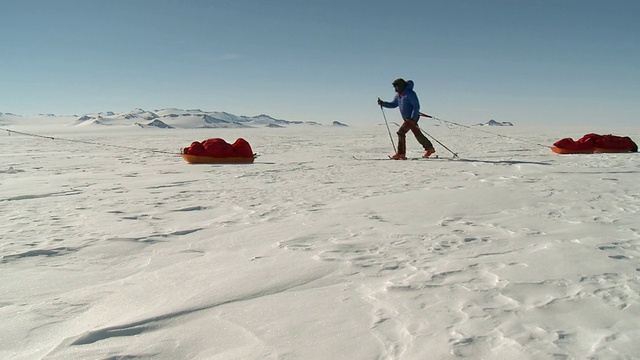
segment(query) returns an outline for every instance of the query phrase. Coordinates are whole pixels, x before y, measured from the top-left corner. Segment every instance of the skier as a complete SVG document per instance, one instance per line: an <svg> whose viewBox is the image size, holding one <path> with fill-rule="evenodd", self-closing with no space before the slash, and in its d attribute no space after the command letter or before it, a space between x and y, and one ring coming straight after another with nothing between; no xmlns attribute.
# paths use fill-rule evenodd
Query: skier
<svg viewBox="0 0 640 360"><path fill-rule="evenodd" d="M418 121L420 116L420 107L418 98L413 89L414 84L412 80L406 81L401 78L397 78L392 84L396 92L394 100L390 102L382 101L379 97L377 100L378 106L389 108L394 108L398 107L404 122L400 127L398 131L398 145L397 152L391 159L406 159L406 133L411 130L418 141L423 147L425 151L423 157L427 158L435 152L433 145L421 131L418 125Z"/></svg>

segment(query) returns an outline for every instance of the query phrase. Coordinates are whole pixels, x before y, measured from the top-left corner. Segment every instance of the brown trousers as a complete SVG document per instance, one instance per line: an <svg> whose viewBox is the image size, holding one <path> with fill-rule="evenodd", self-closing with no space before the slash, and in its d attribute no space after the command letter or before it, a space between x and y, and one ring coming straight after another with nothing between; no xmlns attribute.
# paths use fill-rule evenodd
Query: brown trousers
<svg viewBox="0 0 640 360"><path fill-rule="evenodd" d="M423 147L425 151L426 151L434 147L432 144L422 132L416 122L412 120L405 120L397 132L398 136L398 154L402 155L406 155L406 133L412 131L415 136L417 140Z"/></svg>

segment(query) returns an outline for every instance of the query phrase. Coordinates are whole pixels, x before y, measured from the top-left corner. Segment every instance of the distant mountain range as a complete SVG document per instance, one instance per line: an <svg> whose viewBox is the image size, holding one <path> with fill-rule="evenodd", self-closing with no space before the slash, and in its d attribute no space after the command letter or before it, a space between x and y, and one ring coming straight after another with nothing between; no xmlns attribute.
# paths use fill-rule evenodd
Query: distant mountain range
<svg viewBox="0 0 640 360"><path fill-rule="evenodd" d="M485 123L480 123L475 125L480 126L512 126L514 125L510 122L499 122L493 119L492 119Z"/></svg>
<svg viewBox="0 0 640 360"><path fill-rule="evenodd" d="M37 116L24 117L13 113L0 113L0 125L15 123L32 118L44 119L48 123L53 120L60 122L72 122L68 125L81 126L93 126L97 125L110 126L138 126L144 128L188 129L201 128L247 128L264 127L277 128L303 124L310 125L323 125L312 121L293 121L277 119L264 114L255 116L240 116L224 112L217 112L205 111L198 109L186 110L171 108L149 111L137 108L131 111L122 113L105 112L86 114L81 116L75 115L67 115L41 114ZM511 122L500 122L492 119L485 123L479 123L474 126L514 126ZM334 120L331 125L340 127L349 125ZM397 123L391 123L399 126Z"/></svg>
<svg viewBox="0 0 640 360"><path fill-rule="evenodd" d="M122 113L106 112L87 114L80 116L58 116L51 114L40 114L38 118L50 118L71 119L74 126L90 126L99 125L110 126L114 125L127 126L137 126L145 128L177 128L181 129L206 128L240 128L263 127L283 127L302 124L313 125L323 125L312 121L291 121L273 118L264 114L252 117L244 116L239 116L224 112L211 112L198 109L186 110L172 108L150 111L138 108L128 112ZM0 123L10 121L17 122L23 117L17 114L5 113L0 113Z"/></svg>
<svg viewBox="0 0 640 360"><path fill-rule="evenodd" d="M88 114L81 117L76 121L76 125L82 126L91 124L110 125L137 125L141 127L172 128L236 128L259 127L275 127L299 124L322 125L318 123L314 122L291 121L276 119L264 114L251 117L243 116L239 116L224 112L209 112L198 109L188 110L170 108L161 110L149 111L141 109L135 109L129 112L125 113L116 114L112 112L93 114Z"/></svg>

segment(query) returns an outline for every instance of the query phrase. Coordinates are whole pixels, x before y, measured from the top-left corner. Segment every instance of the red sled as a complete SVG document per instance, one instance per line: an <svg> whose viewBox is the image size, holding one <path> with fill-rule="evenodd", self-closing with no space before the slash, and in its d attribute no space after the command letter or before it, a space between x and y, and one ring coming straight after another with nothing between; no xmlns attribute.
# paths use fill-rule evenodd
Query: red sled
<svg viewBox="0 0 640 360"><path fill-rule="evenodd" d="M181 153L182 157L189 163L193 164L238 163L253 163L255 156L250 145L246 140L239 138L231 145L224 140L219 138L212 138L199 142L193 142L190 146L183 149Z"/></svg>
<svg viewBox="0 0 640 360"><path fill-rule="evenodd" d="M612 135L600 135L592 133L583 136L583 137L576 141L570 138L565 138L558 141L551 147L552 151L559 154L574 154L597 153L618 153L637 152L638 148L636 144L631 138Z"/></svg>

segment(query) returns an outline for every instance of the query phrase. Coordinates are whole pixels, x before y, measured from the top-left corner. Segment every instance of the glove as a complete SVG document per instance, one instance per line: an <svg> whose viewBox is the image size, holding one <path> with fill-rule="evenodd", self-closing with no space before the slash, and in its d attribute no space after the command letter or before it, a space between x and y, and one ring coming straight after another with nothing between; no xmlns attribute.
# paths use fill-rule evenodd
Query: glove
<svg viewBox="0 0 640 360"><path fill-rule="evenodd" d="M377 100L377 104L380 105L382 105L383 101L379 98Z"/></svg>

